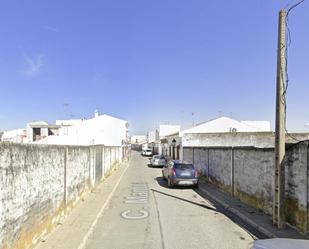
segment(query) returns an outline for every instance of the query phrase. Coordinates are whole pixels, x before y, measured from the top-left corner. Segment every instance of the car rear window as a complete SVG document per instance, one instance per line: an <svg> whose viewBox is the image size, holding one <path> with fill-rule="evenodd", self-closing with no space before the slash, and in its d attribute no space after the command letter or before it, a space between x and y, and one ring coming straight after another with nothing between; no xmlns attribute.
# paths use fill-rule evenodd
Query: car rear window
<svg viewBox="0 0 309 249"><path fill-rule="evenodd" d="M158 156L154 156L155 159L159 159L161 157Z"/></svg>
<svg viewBox="0 0 309 249"><path fill-rule="evenodd" d="M174 167L176 169L185 170L190 169L194 169L194 166L191 164L175 164Z"/></svg>
<svg viewBox="0 0 309 249"><path fill-rule="evenodd" d="M152 150L150 149L145 150L148 152L152 152Z"/></svg>

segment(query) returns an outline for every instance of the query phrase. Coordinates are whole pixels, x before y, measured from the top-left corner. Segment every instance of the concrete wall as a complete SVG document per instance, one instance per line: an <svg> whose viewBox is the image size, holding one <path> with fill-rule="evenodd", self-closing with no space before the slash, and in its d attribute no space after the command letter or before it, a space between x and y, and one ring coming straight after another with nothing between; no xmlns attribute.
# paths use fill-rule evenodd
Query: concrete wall
<svg viewBox="0 0 309 249"><path fill-rule="evenodd" d="M232 185L232 194L238 197L245 202L255 207L263 210L267 213L271 214L272 212L273 188L274 176L274 149L262 149L252 148L248 149L244 148L237 148L233 150L233 176L231 177Z"/></svg>
<svg viewBox="0 0 309 249"><path fill-rule="evenodd" d="M50 231L58 223L61 218L66 216L69 211L87 191L94 187L101 179L107 176L111 169L117 162L121 162L121 147L87 146L62 146L18 144L0 143L0 248L27 248L36 243L41 236ZM107 155L105 151L109 152Z"/></svg>
<svg viewBox="0 0 309 249"><path fill-rule="evenodd" d="M275 134L272 132L245 132L237 133L228 132L224 133L205 133L193 134L187 133L183 134L182 139L182 146L185 147L239 147L270 148L274 148L275 140ZM300 141L305 140L309 140L309 133L294 133L286 136L286 144L295 143L295 139Z"/></svg>
<svg viewBox="0 0 309 249"><path fill-rule="evenodd" d="M275 140L274 133L270 132L260 132L256 133L252 132L248 133L242 132L244 133L234 133L229 132L225 133L215 133L193 134L183 134L182 143L183 147L221 147L219 148L226 147L240 147L240 146L244 147L267 148L273 148Z"/></svg>
<svg viewBox="0 0 309 249"><path fill-rule="evenodd" d="M296 224L301 230L309 232L309 218L308 213L309 203L309 183L308 179L309 175L309 155L308 142L306 143L301 143L288 149L287 154L287 159L285 171L285 208L286 218L288 222L292 224Z"/></svg>
<svg viewBox="0 0 309 249"><path fill-rule="evenodd" d="M274 177L274 161L275 157L273 148L234 147L218 147L214 148L208 147L185 147L183 152L184 160L191 162L200 169L203 175L207 176L207 179L224 190L248 204L262 210L268 214L272 214L273 189ZM308 209L309 195L309 172L308 168L309 158L308 142L304 142L287 148L285 172L285 211L286 221L291 224L296 226L300 231L309 232L309 223Z"/></svg>
<svg viewBox="0 0 309 249"><path fill-rule="evenodd" d="M222 148L183 148L183 159L188 162L193 163L195 167L199 169L203 175L211 177L213 181L214 181L222 187L229 189L231 186L230 178L231 174L231 166L230 168L231 160L231 153L230 149Z"/></svg>

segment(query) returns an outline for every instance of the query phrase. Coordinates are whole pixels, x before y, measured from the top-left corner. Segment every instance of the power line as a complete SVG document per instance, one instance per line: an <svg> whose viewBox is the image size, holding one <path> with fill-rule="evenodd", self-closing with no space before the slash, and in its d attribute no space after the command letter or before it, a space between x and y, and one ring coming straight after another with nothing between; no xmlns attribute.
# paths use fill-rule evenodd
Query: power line
<svg viewBox="0 0 309 249"><path fill-rule="evenodd" d="M286 95L289 85L288 63L288 51L290 46L292 42L291 35L291 33L289 25L289 16L291 11L298 6L304 2L306 0L302 0L298 2L297 2L287 9L287 12L285 20L286 30L287 30L286 35L286 43L287 44L283 45L285 50L285 86L284 91L281 98L282 103L284 103L285 108L284 113L285 111L285 130L287 135L294 140L298 142L301 142L301 140L299 140L294 137L290 134L288 132L286 128L286 114L287 110L286 99ZM287 6L291 5L292 2L291 2L286 6L285 10L287 7Z"/></svg>
<svg viewBox="0 0 309 249"><path fill-rule="evenodd" d="M296 7L304 2L306 0L302 0L298 2L293 5L289 8L287 12L287 17L290 11L291 11Z"/></svg>

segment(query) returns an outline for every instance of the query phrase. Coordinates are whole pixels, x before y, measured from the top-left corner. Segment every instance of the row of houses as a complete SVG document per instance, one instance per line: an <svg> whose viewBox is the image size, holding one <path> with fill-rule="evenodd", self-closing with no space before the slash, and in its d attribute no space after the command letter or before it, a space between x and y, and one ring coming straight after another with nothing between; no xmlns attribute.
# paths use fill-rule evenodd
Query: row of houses
<svg viewBox="0 0 309 249"><path fill-rule="evenodd" d="M274 185L275 173L275 134L271 129L269 121L239 121L226 117L221 117L198 124L188 129L184 129L174 126L175 131L165 135L164 130L173 127L160 126L155 131L149 132L147 146L151 147L154 151L174 159L180 159L193 164L210 183L249 205L268 214L272 214L275 189ZM303 232L309 232L309 187L308 183L309 173L309 133L286 133L285 159L283 165L283 192L284 197L283 206L285 221Z"/></svg>
<svg viewBox="0 0 309 249"><path fill-rule="evenodd" d="M95 111L93 118L87 119L56 120L55 124L50 124L44 121L39 121L28 123L24 129L16 129L3 132L1 139L2 142L25 143L46 144L65 145L94 145L99 144L107 146L121 146L127 143L128 135L128 122L126 121L106 114L100 115L98 111Z"/></svg>
<svg viewBox="0 0 309 249"><path fill-rule="evenodd" d="M160 125L157 129L148 132L146 136L140 136L140 143L142 143L149 148L152 148L154 153L168 156L174 159L184 159L184 148L188 146L198 146L204 143L206 138L202 136L198 136L198 134L212 134L216 133L223 134L252 133L261 132L259 133L271 132L270 121L240 121L227 117L220 117L200 123L192 127L183 130L179 125ZM191 134L196 134L194 141Z"/></svg>

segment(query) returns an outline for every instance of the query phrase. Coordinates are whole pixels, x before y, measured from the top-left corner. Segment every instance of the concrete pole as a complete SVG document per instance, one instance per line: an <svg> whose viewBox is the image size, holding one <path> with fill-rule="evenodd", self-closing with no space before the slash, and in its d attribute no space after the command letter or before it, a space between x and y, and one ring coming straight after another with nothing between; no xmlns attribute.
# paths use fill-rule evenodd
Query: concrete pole
<svg viewBox="0 0 309 249"><path fill-rule="evenodd" d="M285 98L284 94L285 88L285 69L286 65L285 48L285 29L286 11L282 9L279 13L278 40L277 63L276 93L276 120L275 143L275 162L274 189L273 212L273 224L277 226L278 228L282 228L284 223L283 210L284 188L284 168L285 146Z"/></svg>

